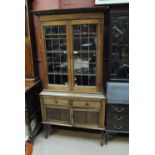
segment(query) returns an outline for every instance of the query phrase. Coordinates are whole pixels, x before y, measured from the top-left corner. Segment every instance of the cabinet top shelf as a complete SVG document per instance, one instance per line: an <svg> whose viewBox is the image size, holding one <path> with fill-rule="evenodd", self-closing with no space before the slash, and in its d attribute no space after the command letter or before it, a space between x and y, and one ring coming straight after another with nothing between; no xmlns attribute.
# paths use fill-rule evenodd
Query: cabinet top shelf
<svg viewBox="0 0 155 155"><path fill-rule="evenodd" d="M44 90L40 93L41 97L43 95L47 96L45 95L49 96L62 97L67 97L78 98L85 97L83 98L96 99L105 99L105 95L101 93L84 93L70 92L64 92L54 91Z"/></svg>

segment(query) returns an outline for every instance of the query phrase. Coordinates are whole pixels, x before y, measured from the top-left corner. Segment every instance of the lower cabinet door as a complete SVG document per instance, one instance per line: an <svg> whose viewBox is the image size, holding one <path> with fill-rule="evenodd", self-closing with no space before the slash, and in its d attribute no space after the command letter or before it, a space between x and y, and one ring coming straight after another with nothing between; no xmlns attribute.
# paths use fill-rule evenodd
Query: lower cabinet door
<svg viewBox="0 0 155 155"><path fill-rule="evenodd" d="M47 106L45 106L46 110L46 120L51 122L59 124L59 123L66 124L70 124L70 109L65 107L54 107L45 105Z"/></svg>
<svg viewBox="0 0 155 155"><path fill-rule="evenodd" d="M88 109L73 109L73 125L76 126L88 128L90 127L94 128L92 127L96 128L100 127L100 110Z"/></svg>

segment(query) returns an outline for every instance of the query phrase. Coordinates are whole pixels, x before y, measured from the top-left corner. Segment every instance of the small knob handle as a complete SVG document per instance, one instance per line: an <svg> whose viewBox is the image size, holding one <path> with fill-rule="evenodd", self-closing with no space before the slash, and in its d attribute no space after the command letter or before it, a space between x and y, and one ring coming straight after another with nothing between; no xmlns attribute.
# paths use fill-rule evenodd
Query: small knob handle
<svg viewBox="0 0 155 155"><path fill-rule="evenodd" d="M57 99L56 101L55 99L55 103L58 103Z"/></svg>

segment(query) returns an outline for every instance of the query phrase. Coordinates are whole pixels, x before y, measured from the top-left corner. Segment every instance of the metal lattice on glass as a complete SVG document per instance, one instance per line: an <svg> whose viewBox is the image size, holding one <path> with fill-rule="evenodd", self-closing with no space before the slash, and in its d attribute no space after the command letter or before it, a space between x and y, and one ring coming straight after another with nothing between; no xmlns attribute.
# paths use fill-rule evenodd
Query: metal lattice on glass
<svg viewBox="0 0 155 155"><path fill-rule="evenodd" d="M112 17L112 38L111 55L111 78L116 79L128 79L129 77L129 17L127 16L115 16L117 17Z"/></svg>
<svg viewBox="0 0 155 155"><path fill-rule="evenodd" d="M76 85L81 86L96 86L96 64L97 46L97 25L95 24L83 24L81 25L73 25L73 38L74 42L73 46L74 58L74 81L76 87Z"/></svg>
<svg viewBox="0 0 155 155"><path fill-rule="evenodd" d="M67 53L66 36L66 26L49 26L44 28L44 35L46 50L47 66L48 76L48 80L49 84L63 85L67 85L68 84L67 71Z"/></svg>

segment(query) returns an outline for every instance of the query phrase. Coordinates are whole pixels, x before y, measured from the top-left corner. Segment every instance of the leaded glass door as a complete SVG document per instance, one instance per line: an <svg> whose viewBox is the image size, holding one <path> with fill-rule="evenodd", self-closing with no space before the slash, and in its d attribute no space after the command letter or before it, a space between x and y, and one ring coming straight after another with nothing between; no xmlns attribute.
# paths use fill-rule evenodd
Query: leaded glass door
<svg viewBox="0 0 155 155"><path fill-rule="evenodd" d="M67 32L68 34L67 23L68 22L62 21L59 21L55 22L49 22L44 24L43 27L44 48L45 50L45 66L47 78L47 87L50 88L57 90L69 90L69 87L70 85L68 73L69 73L69 63L68 50L69 52L68 45L68 40L67 42L68 37Z"/></svg>
<svg viewBox="0 0 155 155"><path fill-rule="evenodd" d="M41 44L41 48L43 57L43 61L44 71L43 69L44 81L43 79L44 84L47 89L58 90L74 91L79 92L96 92L103 91L102 65L103 61L102 62L103 50L103 19L92 19L90 20L73 20L55 21L41 22L42 34L42 42L45 44Z"/></svg>
<svg viewBox="0 0 155 155"><path fill-rule="evenodd" d="M72 61L73 65L73 90L78 91L90 91L94 92L99 90L99 85L101 85L101 82L100 84L98 83L102 81L100 78L100 73L102 72L101 67L99 70L99 66L102 67L102 64L98 64L100 63L102 49L101 44L101 35L103 35L101 26L99 20L74 20L76 21L72 21L71 32L72 32L71 36L72 40L72 48L71 50L73 57Z"/></svg>

